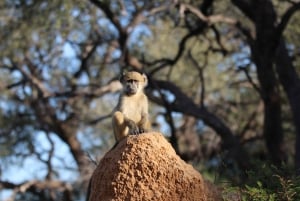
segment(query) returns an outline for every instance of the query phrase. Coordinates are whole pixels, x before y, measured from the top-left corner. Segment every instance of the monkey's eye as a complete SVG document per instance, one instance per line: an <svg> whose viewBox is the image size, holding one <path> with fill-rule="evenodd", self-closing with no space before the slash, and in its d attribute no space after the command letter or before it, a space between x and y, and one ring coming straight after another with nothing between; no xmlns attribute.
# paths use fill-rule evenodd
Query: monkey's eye
<svg viewBox="0 0 300 201"><path fill-rule="evenodd" d="M129 83L137 83L138 81L139 80L130 79L126 81Z"/></svg>

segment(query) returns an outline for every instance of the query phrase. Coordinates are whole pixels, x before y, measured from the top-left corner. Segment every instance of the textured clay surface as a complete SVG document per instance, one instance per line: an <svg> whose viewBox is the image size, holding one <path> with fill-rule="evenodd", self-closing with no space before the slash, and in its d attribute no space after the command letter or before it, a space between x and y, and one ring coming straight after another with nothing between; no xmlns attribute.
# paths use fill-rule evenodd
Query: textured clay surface
<svg viewBox="0 0 300 201"><path fill-rule="evenodd" d="M186 163L177 156L174 150L164 137L159 133L152 132L134 136L129 136L120 142L115 148L111 150L102 158L92 176L91 182L90 201L168 201L202 201L219 200L211 185L207 185L198 171L197 171L190 165Z"/></svg>

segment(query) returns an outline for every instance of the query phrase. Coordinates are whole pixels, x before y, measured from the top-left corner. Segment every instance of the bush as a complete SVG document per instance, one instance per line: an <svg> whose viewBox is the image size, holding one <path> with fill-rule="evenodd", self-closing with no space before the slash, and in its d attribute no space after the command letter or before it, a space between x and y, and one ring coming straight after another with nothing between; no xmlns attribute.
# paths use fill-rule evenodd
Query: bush
<svg viewBox="0 0 300 201"><path fill-rule="evenodd" d="M291 176L289 169L284 168L280 170L274 167L267 167L265 164L260 170L248 172L248 176L249 180L241 187L234 188L230 187L224 189L223 193L223 197L224 201L278 201L293 201L300 200L300 177L295 176Z"/></svg>

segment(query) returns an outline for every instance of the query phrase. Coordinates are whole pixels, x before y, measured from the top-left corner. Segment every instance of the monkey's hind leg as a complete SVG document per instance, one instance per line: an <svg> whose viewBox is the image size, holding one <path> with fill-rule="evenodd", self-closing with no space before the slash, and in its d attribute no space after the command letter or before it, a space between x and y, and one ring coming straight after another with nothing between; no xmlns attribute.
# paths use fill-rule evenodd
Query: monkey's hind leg
<svg viewBox="0 0 300 201"><path fill-rule="evenodd" d="M118 111L114 113L112 120L112 124L114 132L114 135L117 142L121 141L120 140L128 135L129 129L126 124L124 115L120 112Z"/></svg>

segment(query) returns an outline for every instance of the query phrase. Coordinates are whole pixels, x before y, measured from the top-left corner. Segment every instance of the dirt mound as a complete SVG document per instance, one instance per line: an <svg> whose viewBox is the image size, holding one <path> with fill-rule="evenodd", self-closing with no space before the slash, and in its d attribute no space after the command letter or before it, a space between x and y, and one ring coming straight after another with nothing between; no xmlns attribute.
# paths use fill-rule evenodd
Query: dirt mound
<svg viewBox="0 0 300 201"><path fill-rule="evenodd" d="M150 200L167 201L199 201L218 200L217 198L213 198L214 194L207 186L202 177L192 166L186 163L177 156L173 148L160 133L147 133L136 136L129 136L123 140L113 149L104 156L97 167L92 176L91 182L90 197L89 201L137 201L141 200L146 201Z"/></svg>

